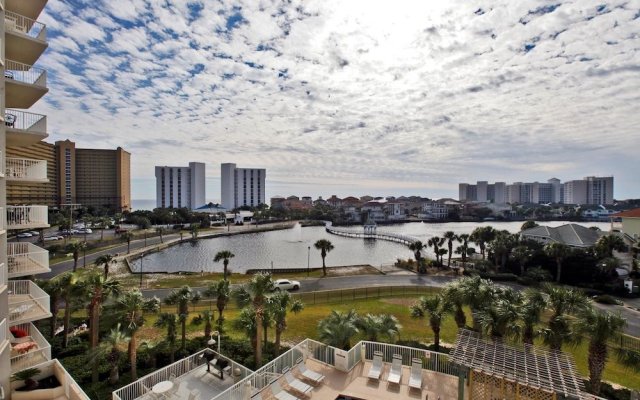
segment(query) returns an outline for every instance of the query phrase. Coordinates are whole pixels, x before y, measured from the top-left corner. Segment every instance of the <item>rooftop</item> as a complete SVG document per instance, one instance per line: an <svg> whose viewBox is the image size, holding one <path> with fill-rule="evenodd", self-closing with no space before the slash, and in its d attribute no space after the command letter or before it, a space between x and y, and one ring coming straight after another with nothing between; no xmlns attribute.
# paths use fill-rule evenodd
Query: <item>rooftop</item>
<svg viewBox="0 0 640 400"><path fill-rule="evenodd" d="M611 217L619 217L636 218L640 218L640 208L636 208L634 209L633 209L621 212L611 215Z"/></svg>
<svg viewBox="0 0 640 400"><path fill-rule="evenodd" d="M566 224L556 227L538 226L525 230L520 233L521 235L544 239L548 241L561 243L575 247L589 247L594 245L600 237L600 232L575 224Z"/></svg>

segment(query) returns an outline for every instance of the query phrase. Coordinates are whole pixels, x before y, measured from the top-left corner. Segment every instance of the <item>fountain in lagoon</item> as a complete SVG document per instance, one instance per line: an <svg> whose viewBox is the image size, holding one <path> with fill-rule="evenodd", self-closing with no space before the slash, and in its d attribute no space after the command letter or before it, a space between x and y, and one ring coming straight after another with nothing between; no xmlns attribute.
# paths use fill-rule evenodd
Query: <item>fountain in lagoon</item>
<svg viewBox="0 0 640 400"><path fill-rule="evenodd" d="M302 227L300 223L296 223L291 229L291 236L290 242L302 242Z"/></svg>

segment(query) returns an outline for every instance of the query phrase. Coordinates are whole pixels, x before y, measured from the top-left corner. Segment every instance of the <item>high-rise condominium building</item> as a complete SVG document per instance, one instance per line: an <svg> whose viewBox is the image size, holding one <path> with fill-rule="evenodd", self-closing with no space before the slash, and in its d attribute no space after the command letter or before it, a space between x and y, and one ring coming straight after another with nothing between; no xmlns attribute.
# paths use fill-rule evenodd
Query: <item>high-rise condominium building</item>
<svg viewBox="0 0 640 400"><path fill-rule="evenodd" d="M67 140L52 144L41 142L25 147L7 147L7 157L38 159L40 163L33 163L28 166L8 166L7 201L19 204L27 204L36 202L51 207L63 207L70 204L99 208L107 208L113 211L121 211L131 209L130 168L130 153L119 147L115 150L103 149L77 149L74 142ZM24 168L28 173L30 180L13 181L12 174ZM39 179L38 174L46 174L46 179Z"/></svg>
<svg viewBox="0 0 640 400"><path fill-rule="evenodd" d="M595 204L602 205L613 204L613 177L598 177L593 176L583 178L587 183L587 204Z"/></svg>
<svg viewBox="0 0 640 400"><path fill-rule="evenodd" d="M51 346L32 322L51 317L49 296L29 277L50 271L48 251L31 243L21 242L6 243L8 230L39 229L48 227L48 206L34 202L15 203L7 200L7 182L31 184L47 182L49 178L47 174L46 159L31 158L26 154L20 157L7 155L7 147L18 148L35 145L47 137L46 116L29 112L30 108L47 93L47 72L34 65L47 48L47 26L36 21L46 4L46 0L0 0L0 67L4 76L0 83L0 217L0 391L5 399L14 398L12 388L23 386L24 382L10 382L10 376L27 368L37 367L39 372L34 378L38 380L55 375L63 388L65 398L88 399L59 362L51 359ZM18 337L29 337L30 347L18 346Z"/></svg>
<svg viewBox="0 0 640 400"><path fill-rule="evenodd" d="M181 208L185 207L194 210L206 204L205 189L205 164L197 162L190 162L188 167L179 167L155 166L156 186L156 206L159 208Z"/></svg>
<svg viewBox="0 0 640 400"><path fill-rule="evenodd" d="M230 163L223 163L221 166L221 190L222 206L229 210L244 206L249 206L254 207L265 203L265 187L266 169L236 168L236 164Z"/></svg>

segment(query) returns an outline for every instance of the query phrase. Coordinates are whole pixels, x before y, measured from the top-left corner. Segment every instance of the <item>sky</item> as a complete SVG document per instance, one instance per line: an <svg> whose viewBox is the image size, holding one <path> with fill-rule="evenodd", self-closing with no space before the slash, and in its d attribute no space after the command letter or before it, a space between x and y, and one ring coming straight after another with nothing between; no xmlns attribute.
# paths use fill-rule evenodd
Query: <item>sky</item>
<svg viewBox="0 0 640 400"><path fill-rule="evenodd" d="M207 163L207 199L220 199L220 162L235 162L240 167L267 168L267 198L274 195L419 195L431 197L457 197L458 182L571 180L593 175L615 176L615 198L640 197L640 0L612 1L470 1L466 0L436 1L312 0L306 1L60 0L49 1L39 20L48 26L49 48L36 66L47 69L49 92L34 109L48 116L49 140L72 139L80 147L111 148L121 146L132 153L132 198L152 200L155 196L154 165L186 166L190 160Z"/></svg>

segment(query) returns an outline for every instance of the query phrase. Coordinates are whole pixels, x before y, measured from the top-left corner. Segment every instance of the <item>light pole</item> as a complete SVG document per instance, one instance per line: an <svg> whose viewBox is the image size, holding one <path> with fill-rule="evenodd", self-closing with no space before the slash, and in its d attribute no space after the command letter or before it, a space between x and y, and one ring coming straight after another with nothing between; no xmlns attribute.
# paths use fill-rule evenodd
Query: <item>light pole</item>
<svg viewBox="0 0 640 400"><path fill-rule="evenodd" d="M142 291L143 285L143 266L144 252L143 252L140 259L140 288Z"/></svg>
<svg viewBox="0 0 640 400"><path fill-rule="evenodd" d="M219 355L221 350L220 347L220 333L219 331L215 331L210 334L210 339L207 343L210 347L216 344L216 340L214 338L213 340L213 335L216 335L217 337L217 351Z"/></svg>
<svg viewBox="0 0 640 400"><path fill-rule="evenodd" d="M310 246L308 246L308 262L307 273L307 277L309 277L310 271Z"/></svg>

